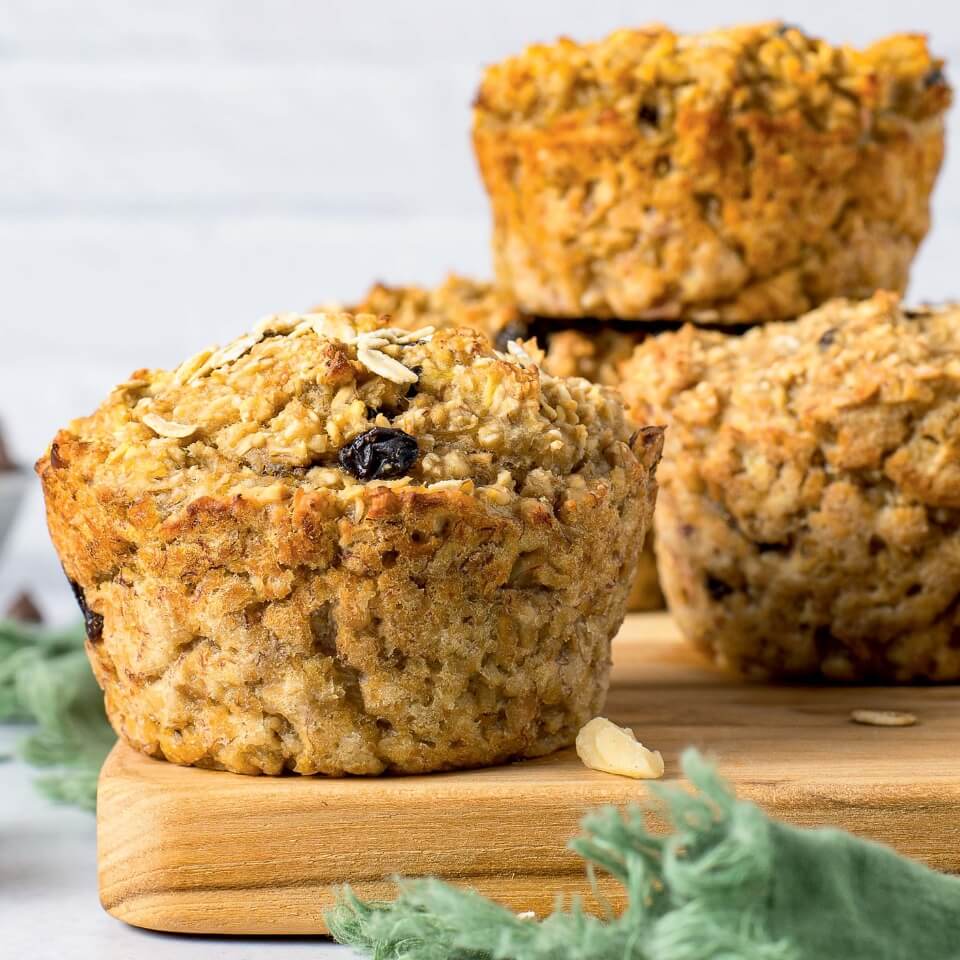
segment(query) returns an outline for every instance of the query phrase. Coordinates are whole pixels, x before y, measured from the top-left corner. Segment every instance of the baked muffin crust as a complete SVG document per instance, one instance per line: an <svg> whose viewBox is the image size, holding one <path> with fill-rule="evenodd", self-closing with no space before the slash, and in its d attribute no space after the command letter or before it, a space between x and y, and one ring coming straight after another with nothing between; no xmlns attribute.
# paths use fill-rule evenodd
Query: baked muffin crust
<svg viewBox="0 0 960 960"><path fill-rule="evenodd" d="M553 321L525 314L495 284L451 274L437 287L373 285L360 302L347 307L348 312L386 315L391 323L408 330L429 324L438 328L470 328L484 332L499 350L506 350L509 340L525 341L535 338L543 351L542 364L544 370L555 376L567 377L578 376L609 386L617 386L619 382L618 366L628 358L644 334L586 320L557 326Z"/></svg>
<svg viewBox="0 0 960 960"><path fill-rule="evenodd" d="M580 377L611 387L620 387L620 367L647 333L589 321L557 328L553 321L525 315L493 284L452 274L438 287L373 285L360 303L346 308L351 312L385 315L390 323L409 330L429 324L439 328L471 328L482 331L503 351L511 338L524 342L533 339L542 349L542 368L549 374L560 377ZM628 599L628 611L662 610L665 602L659 586L651 534L648 530Z"/></svg>
<svg viewBox="0 0 960 960"><path fill-rule="evenodd" d="M579 726L598 709L606 691L610 640L622 620L629 578L652 510L661 431L631 432L616 394L602 387L550 377L521 349L499 356L478 332L389 329L374 316L275 316L222 350L202 352L173 371L139 370L94 413L62 430L39 463L52 539L83 604L98 621L87 645L114 727L135 748L173 761L246 773L344 773L415 772L492 763L511 757L540 755L572 741ZM375 430L373 460L343 454ZM400 457L375 479L379 458Z"/></svg>
<svg viewBox="0 0 960 960"><path fill-rule="evenodd" d="M722 663L759 676L822 676L836 680L955 680L960 677L960 312L958 305L907 310L894 294L882 292L863 302L833 301L794 322L767 325L736 338L689 327L645 341L625 368L624 390L635 414L668 426L656 526L658 565L670 608L687 637Z"/></svg>
<svg viewBox="0 0 960 960"><path fill-rule="evenodd" d="M538 45L485 71L474 108L474 145L493 211L497 283L528 313L556 317L583 316L741 323L791 318L835 296L867 297L877 288L904 290L915 249L929 228L928 200L943 155L943 114L952 97L939 60L931 56L922 35L893 35L861 51L828 44L780 22L680 36L661 26L617 31L598 43Z"/></svg>

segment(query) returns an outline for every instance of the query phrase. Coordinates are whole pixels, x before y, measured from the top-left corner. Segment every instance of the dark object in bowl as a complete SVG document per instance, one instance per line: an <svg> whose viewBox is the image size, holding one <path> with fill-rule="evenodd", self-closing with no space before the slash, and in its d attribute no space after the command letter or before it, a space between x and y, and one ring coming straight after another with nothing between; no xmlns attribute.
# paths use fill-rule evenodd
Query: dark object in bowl
<svg viewBox="0 0 960 960"><path fill-rule="evenodd" d="M4 472L15 471L17 468L8 453L4 439L2 429L0 429L0 472Z"/></svg>
<svg viewBox="0 0 960 960"><path fill-rule="evenodd" d="M4 612L6 618L24 623L42 624L44 620L42 613L29 592L24 590L18 593L9 604Z"/></svg>

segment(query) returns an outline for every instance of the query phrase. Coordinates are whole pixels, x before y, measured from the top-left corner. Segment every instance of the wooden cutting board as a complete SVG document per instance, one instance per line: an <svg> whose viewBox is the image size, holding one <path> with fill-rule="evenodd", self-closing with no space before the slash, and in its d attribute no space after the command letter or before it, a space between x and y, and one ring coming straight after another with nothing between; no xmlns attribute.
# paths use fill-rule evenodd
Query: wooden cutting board
<svg viewBox="0 0 960 960"><path fill-rule="evenodd" d="M102 904L111 914L133 925L165 931L231 934L325 933L321 911L332 903L332 886L349 881L364 898L389 897L389 875L435 875L469 885L515 909L549 913L557 892L582 894L589 908L594 904L580 859L564 848L584 811L604 803L624 804L647 797L645 784L585 769L571 748L546 758L477 771L423 776L339 779L316 777L253 778L173 766L116 746L101 773L98 806L99 879ZM665 755L667 779L678 779L680 750L691 743L711 753L741 796L753 799L774 815L799 825L835 825L884 842L938 869L960 873L960 687L892 688L753 685L719 672L685 647L667 614L630 616L614 646L614 679L606 713ZM861 707L913 711L920 723L904 729L851 724L850 711ZM601 887L616 906L622 903L619 888L606 879Z"/></svg>

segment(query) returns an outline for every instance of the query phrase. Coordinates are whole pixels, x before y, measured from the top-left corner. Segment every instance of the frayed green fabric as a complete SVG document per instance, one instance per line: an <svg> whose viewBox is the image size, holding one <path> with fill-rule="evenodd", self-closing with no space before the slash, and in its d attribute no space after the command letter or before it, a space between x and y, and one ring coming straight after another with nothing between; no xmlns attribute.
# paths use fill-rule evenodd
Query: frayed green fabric
<svg viewBox="0 0 960 960"><path fill-rule="evenodd" d="M27 763L51 771L37 780L37 787L53 801L95 810L98 771L116 739L104 713L102 694L92 674L83 648L84 636L83 626L59 631L12 621L0 621L0 720L37 724L18 745L18 753Z"/></svg>
<svg viewBox="0 0 960 960"><path fill-rule="evenodd" d="M665 836L652 835L639 806L622 813L609 807L585 816L582 834L569 844L593 868L611 874L626 890L627 906L621 915L600 919L585 913L579 901L565 908L559 901L554 912L541 921L525 919L475 893L434 879L398 881L398 899L389 903L366 903L345 886L326 918L332 936L378 960L828 960L956 960L960 955L960 880L934 873L882 847L836 830L801 830L772 821L753 803L739 801L702 756L690 748L683 755L683 769L696 792L656 783L651 789L675 829Z"/></svg>

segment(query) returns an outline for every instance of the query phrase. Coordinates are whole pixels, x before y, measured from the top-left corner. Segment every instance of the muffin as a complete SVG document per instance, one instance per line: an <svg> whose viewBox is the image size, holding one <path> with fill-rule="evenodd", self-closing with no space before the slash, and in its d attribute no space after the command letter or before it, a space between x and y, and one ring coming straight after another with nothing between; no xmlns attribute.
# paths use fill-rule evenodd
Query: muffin
<svg viewBox="0 0 960 960"><path fill-rule="evenodd" d="M622 621L629 584L652 512L661 430L633 431L613 390L540 373L523 349L498 357L483 334L466 331L399 331L371 316L315 315L274 316L221 350L201 352L173 371L141 370L115 389L98 411L60 431L39 464L52 538L86 616L89 653L117 734L146 754L182 763L243 773L366 774L433 771L541 755L573 742L579 726L599 710L607 688L610 641Z"/></svg>
<svg viewBox="0 0 960 960"><path fill-rule="evenodd" d="M505 351L508 340L527 338L530 323L509 299L505 297L490 283L450 273L437 287L427 288L415 285L391 286L376 282L358 303L348 305L345 309L354 314L388 315L391 324L410 330L429 325L439 328L470 328L484 332L498 350Z"/></svg>
<svg viewBox="0 0 960 960"><path fill-rule="evenodd" d="M894 35L862 51L828 45L785 23L770 23L681 37L661 26L618 31L598 43L579 44L565 38L550 46L536 46L486 70L475 102L473 140L493 212L495 268L498 282L524 312L558 318L583 316L741 323L791 318L835 296L867 297L878 288L904 290L911 261L928 228L930 195L943 155L943 115L951 96L938 59L932 58L921 35Z"/></svg>
<svg viewBox="0 0 960 960"><path fill-rule="evenodd" d="M359 303L347 308L354 313L371 313L390 317L388 322L407 330L429 325L440 328L467 327L483 331L502 352L510 340L535 339L544 349L538 356L545 372L558 377L583 377L593 382L618 388L620 381L619 367L632 353L645 334L582 320L578 326L554 329L552 324L523 314L491 284L451 274L441 285L431 289L414 286L390 286L375 284ZM662 610L664 601L658 580L652 538L649 532L637 564L637 571L628 598L628 611Z"/></svg>
<svg viewBox="0 0 960 960"><path fill-rule="evenodd" d="M669 606L685 635L721 663L758 677L821 677L841 681L946 681L960 678L960 305L908 311L894 294L882 292L863 302L833 301L795 321L761 326L737 338L689 327L645 341L625 369L625 392L636 414L668 426L656 526L659 573Z"/></svg>
<svg viewBox="0 0 960 960"><path fill-rule="evenodd" d="M515 304L492 284L452 274L436 288L374 284L360 302L347 306L348 312L388 315L391 323L407 330L430 324L438 328L467 327L485 332L499 351L505 351L510 340L536 339L544 349L542 361L545 370L555 376L579 376L610 386L619 385L618 365L628 358L643 334L585 320L567 324L560 328L548 321L522 313Z"/></svg>

